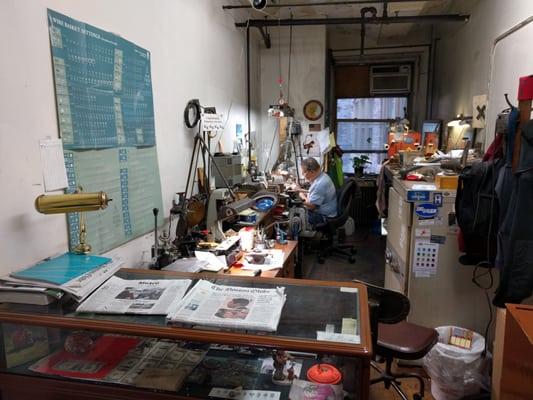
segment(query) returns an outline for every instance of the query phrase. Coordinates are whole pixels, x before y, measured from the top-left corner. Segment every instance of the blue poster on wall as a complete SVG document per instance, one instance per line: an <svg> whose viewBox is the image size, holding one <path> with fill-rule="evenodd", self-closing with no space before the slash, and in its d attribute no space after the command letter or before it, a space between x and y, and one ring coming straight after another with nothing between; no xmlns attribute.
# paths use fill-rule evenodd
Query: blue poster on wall
<svg viewBox="0 0 533 400"><path fill-rule="evenodd" d="M72 192L81 186L85 192L104 191L114 200L107 209L92 213L86 213L87 237L95 253L100 253L120 245L153 229L153 208L162 209L162 198L156 148L150 65L150 52L118 36L48 9L48 23L52 55L55 91L60 135L62 139L69 184L68 191ZM70 248L78 244L79 214L69 212L68 219ZM159 223L163 221L163 213L159 213Z"/></svg>
<svg viewBox="0 0 533 400"><path fill-rule="evenodd" d="M129 146L155 146L154 115L149 52L118 36L52 11L48 9L48 20L53 62L60 132L65 149L92 149Z"/></svg>

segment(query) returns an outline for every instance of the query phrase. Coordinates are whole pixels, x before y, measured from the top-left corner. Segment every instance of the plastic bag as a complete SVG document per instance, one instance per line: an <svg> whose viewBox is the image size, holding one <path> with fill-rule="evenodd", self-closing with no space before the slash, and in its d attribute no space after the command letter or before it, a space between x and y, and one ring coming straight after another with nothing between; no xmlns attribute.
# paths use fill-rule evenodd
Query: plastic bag
<svg viewBox="0 0 533 400"><path fill-rule="evenodd" d="M471 349L464 349L448 344L451 326L436 327L439 334L439 341L423 359L424 367L432 380L431 387L431 391L434 397L438 400L453 400L479 393L481 388L487 389L489 385L489 377L488 366L491 364L482 355L485 345L485 339L479 334L474 332L472 345Z"/></svg>

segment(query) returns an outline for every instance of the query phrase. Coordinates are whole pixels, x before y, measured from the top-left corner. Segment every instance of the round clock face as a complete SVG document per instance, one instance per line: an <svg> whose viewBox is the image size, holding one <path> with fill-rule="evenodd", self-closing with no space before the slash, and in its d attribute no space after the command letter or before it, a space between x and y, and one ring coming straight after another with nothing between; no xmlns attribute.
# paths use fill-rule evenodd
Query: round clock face
<svg viewBox="0 0 533 400"><path fill-rule="evenodd" d="M304 116L309 120L314 121L319 120L323 113L323 106L321 102L317 100L310 100L305 104L303 108Z"/></svg>

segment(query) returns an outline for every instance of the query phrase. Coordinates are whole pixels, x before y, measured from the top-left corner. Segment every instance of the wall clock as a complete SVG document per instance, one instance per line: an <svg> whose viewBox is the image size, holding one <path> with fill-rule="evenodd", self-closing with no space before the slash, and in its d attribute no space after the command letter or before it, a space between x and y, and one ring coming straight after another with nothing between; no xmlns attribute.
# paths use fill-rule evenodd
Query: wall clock
<svg viewBox="0 0 533 400"><path fill-rule="evenodd" d="M323 113L323 106L321 102L317 100L311 100L306 103L305 104L303 108L304 115L308 120L315 121L321 118L321 117Z"/></svg>

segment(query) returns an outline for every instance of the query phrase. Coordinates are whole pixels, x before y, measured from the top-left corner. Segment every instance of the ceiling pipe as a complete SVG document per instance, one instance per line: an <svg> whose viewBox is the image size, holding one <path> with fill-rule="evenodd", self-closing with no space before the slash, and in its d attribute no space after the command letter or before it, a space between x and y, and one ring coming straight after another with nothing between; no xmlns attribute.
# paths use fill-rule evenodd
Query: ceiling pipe
<svg viewBox="0 0 533 400"><path fill-rule="evenodd" d="M365 50L374 50L395 49L406 48L427 47L432 45L428 43L427 44L421 43L423 44L401 45L382 46L370 47L365 47ZM334 53L343 52L354 52L359 51L362 49L360 48L348 48L346 49L334 49L330 50Z"/></svg>
<svg viewBox="0 0 533 400"><path fill-rule="evenodd" d="M360 10L362 22L361 23L361 37L360 54L363 55L364 53L364 47L366 31L366 22L371 20L377 17L377 9L374 7L365 7ZM370 18L369 18L365 15L370 12Z"/></svg>
<svg viewBox="0 0 533 400"><path fill-rule="evenodd" d="M272 3L268 4L268 8L304 7L307 6L325 6L348 5L373 4L390 3L418 2L427 1L436 1L434 0L373 0L358 0L356 1L336 1L332 2L296 3L276 4ZM224 5L221 7L225 10L234 9L247 9L254 8L250 5Z"/></svg>
<svg viewBox="0 0 533 400"><path fill-rule="evenodd" d="M236 27L245 27L286 26L331 25L346 25L359 24L363 23L363 18L319 18L317 19L276 19L262 20L252 19L245 22L240 22L235 24ZM396 23L425 23L448 22L467 22L471 16L464 14L442 14L438 15L399 16L385 18L379 17L365 20L365 24Z"/></svg>

